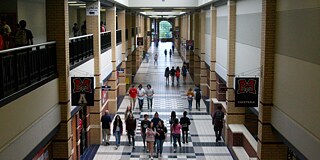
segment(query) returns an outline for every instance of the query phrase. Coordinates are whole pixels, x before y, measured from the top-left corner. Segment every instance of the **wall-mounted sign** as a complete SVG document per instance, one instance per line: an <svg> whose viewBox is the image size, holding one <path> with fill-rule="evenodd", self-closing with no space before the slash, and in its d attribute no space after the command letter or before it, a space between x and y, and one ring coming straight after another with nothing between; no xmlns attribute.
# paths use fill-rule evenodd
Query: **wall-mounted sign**
<svg viewBox="0 0 320 160"><path fill-rule="evenodd" d="M124 73L125 68L124 70L124 68L119 68L118 71L118 73Z"/></svg>
<svg viewBox="0 0 320 160"><path fill-rule="evenodd" d="M250 78L246 77L244 78L237 77L236 79L235 77L235 107L258 107L258 103L259 85L259 78Z"/></svg>
<svg viewBox="0 0 320 160"><path fill-rule="evenodd" d="M186 40L186 50L194 50L194 40Z"/></svg>
<svg viewBox="0 0 320 160"><path fill-rule="evenodd" d="M143 37L137 37L137 45L139 46L143 46Z"/></svg>
<svg viewBox="0 0 320 160"><path fill-rule="evenodd" d="M87 2L86 11L86 15L89 16L97 16L99 13L99 8L100 6L98 2L94 2L89 4Z"/></svg>
<svg viewBox="0 0 320 160"><path fill-rule="evenodd" d="M71 84L72 102L72 106L94 106L94 78L92 77L71 77Z"/></svg>

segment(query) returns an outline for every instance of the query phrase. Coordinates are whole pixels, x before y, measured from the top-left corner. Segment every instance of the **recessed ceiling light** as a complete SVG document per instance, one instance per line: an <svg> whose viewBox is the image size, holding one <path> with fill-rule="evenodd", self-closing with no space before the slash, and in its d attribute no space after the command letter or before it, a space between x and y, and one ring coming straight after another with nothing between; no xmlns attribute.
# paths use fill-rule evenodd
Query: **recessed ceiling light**
<svg viewBox="0 0 320 160"><path fill-rule="evenodd" d="M77 3L77 1L68 1L68 4L73 4Z"/></svg>

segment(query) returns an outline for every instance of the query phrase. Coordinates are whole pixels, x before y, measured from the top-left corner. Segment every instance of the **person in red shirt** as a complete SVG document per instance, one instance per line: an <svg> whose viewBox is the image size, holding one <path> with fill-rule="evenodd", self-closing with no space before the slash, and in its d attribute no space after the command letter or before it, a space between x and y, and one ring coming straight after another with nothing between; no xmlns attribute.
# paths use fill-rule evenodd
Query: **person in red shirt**
<svg viewBox="0 0 320 160"><path fill-rule="evenodd" d="M131 100L130 103L132 107L132 110L134 110L137 96L138 90L134 87L136 86L132 85L129 91L129 95Z"/></svg>

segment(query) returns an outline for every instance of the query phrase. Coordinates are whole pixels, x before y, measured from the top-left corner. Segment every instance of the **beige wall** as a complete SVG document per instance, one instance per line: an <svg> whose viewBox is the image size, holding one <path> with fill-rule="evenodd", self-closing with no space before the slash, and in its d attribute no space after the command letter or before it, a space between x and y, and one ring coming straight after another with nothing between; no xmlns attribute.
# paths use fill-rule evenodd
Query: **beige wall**
<svg viewBox="0 0 320 160"><path fill-rule="evenodd" d="M18 17L18 21L22 20L26 20L27 24L26 28L32 31L34 37L33 42L34 40L34 44L46 42L46 11L45 0L18 0L17 3Z"/></svg>
<svg viewBox="0 0 320 160"><path fill-rule="evenodd" d="M3 157L17 159L21 159L25 157L33 148L59 124L60 120L60 110L56 109L58 105L58 78L23 96L16 100L6 105L0 109L0 126L1 130L0 135L0 159L3 159ZM17 158L10 157L12 156ZM16 149L21 148L18 150Z"/></svg>
<svg viewBox="0 0 320 160"><path fill-rule="evenodd" d="M279 0L277 6L277 28L275 64L274 91L274 106L272 116L272 122L273 126L309 159L317 159L320 149L320 120L319 116L320 110L320 47L319 39L320 35L320 4L318 0L298 1L300 0Z"/></svg>

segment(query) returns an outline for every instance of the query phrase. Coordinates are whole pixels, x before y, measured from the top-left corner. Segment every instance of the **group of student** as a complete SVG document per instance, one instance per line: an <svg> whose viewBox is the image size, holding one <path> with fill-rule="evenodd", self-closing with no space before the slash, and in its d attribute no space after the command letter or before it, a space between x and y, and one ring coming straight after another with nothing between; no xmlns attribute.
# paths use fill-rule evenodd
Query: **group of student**
<svg viewBox="0 0 320 160"><path fill-rule="evenodd" d="M172 47L173 48L169 50L169 51L170 59L171 57L174 53L174 52L175 47L173 43ZM166 48L164 51L165 56L167 56L167 52L168 52Z"/></svg>
<svg viewBox="0 0 320 160"><path fill-rule="evenodd" d="M163 120L159 118L158 112L155 113L151 121L148 119L150 115L145 114L140 126L142 140L143 140L144 151L149 152L149 158L153 159L155 146L156 148L156 153L158 157L162 157L163 147L164 142L167 138L168 131ZM172 111L169 121L170 127L170 142L173 143L174 153L178 152L177 151L177 142L181 149L181 133L182 135L182 143L184 144L189 142L188 140L189 126L191 125L191 121L187 116L187 111L183 111L183 118L178 119L175 111ZM128 106L125 113L125 120L126 130L128 138L128 145L133 147L135 150L135 135L137 127L137 122L133 115L131 106ZM212 124L214 125L214 129L216 137L216 143L221 139L221 135L223 126L224 112L222 111L222 107L221 105L217 107L217 111L212 115ZM104 114L101 118L102 126L103 144L110 145L109 140L110 140L111 132L110 132L112 119L107 109ZM113 127L112 132L116 139L115 148L116 150L120 145L121 137L124 130L123 126L123 122L118 114L116 115L113 123ZM147 143L147 149L145 148Z"/></svg>
<svg viewBox="0 0 320 160"><path fill-rule="evenodd" d="M186 84L187 68L185 63L182 67L181 71L179 66L177 66L175 70L174 66L173 66L170 71L169 67L166 68L165 71L164 75L166 79L166 85L169 85L169 76L171 76L172 84L173 86L174 84L175 78L176 76L177 85L181 84L180 83L180 76L182 71L183 81L183 83Z"/></svg>
<svg viewBox="0 0 320 160"><path fill-rule="evenodd" d="M149 158L153 159L154 154L154 150L156 147L156 153L158 157L162 157L163 147L164 142L167 138L168 131L163 120L159 118L159 114L156 112L150 122L149 115L145 113L144 118L141 122L141 135L143 142L144 147L143 150L149 153ZM183 111L183 117L180 118L180 122L177 116L175 111L171 111L171 116L169 120L170 126L170 142L173 143L174 151L175 153L177 150L177 141L181 148L181 132L182 134L182 143L188 143L188 137L189 125L191 124L190 120L187 116L187 111ZM127 133L128 139L128 145L133 147L135 150L135 134L137 126L137 122L133 115L131 106L128 106L125 115L125 120L124 122L126 127L125 129ZM101 117L103 140L103 144L110 145L109 141L111 134L110 132L112 119L108 111ZM123 133L124 129L123 127L124 125L119 115L116 115L113 123L113 127L112 131L116 139L116 150L120 145L121 136Z"/></svg>
<svg viewBox="0 0 320 160"><path fill-rule="evenodd" d="M2 50L16 47L20 47L33 44L33 35L31 31L25 28L27 24L25 20L23 20L19 21L19 23L10 27L7 23L6 19L1 19L0 22L0 50Z"/></svg>
<svg viewBox="0 0 320 160"><path fill-rule="evenodd" d="M152 109L153 101L154 89L150 86L152 85L148 84L146 89L143 88L141 83L140 85L139 83L138 88L139 89L135 88L135 85L132 85L130 89L129 89L130 105L133 106L133 110L134 109L136 101L137 97L138 98L139 104L139 108L141 111L144 103L144 98L147 97L148 110L149 109L153 110Z"/></svg>

